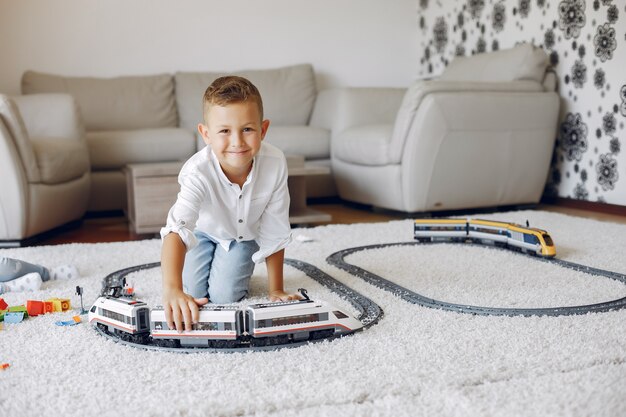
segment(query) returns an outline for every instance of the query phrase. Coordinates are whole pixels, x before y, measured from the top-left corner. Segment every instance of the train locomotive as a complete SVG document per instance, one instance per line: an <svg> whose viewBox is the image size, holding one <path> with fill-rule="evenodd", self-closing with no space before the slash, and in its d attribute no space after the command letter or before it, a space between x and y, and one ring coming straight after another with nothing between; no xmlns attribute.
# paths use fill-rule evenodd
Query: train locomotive
<svg viewBox="0 0 626 417"><path fill-rule="evenodd" d="M362 328L363 324L352 316L329 304L322 301L313 301L306 294L306 290L301 290L304 299L293 301L264 303L249 305L244 309L229 305L209 305L200 307L198 323L193 324L192 330L179 332L168 327L163 307L149 308L144 302L125 297L100 296L89 310L89 322L105 332L116 336L123 340L135 343L175 348L180 347L197 347L230 348L280 345L349 334Z"/></svg>
<svg viewBox="0 0 626 417"><path fill-rule="evenodd" d="M436 241L471 242L500 246L530 254L542 257L554 257L557 253L552 239L546 230L522 226L517 224L478 219L415 219L414 224L414 239L420 242Z"/></svg>

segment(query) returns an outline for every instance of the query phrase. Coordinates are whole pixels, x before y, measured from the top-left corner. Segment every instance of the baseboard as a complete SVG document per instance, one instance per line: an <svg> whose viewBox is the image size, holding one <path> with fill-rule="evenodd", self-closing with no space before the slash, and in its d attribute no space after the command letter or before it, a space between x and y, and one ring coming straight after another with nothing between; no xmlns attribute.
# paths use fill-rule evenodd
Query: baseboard
<svg viewBox="0 0 626 417"><path fill-rule="evenodd" d="M583 210L600 213L622 216L626 217L626 206L611 204L581 200L559 197L543 197L541 201L542 204L547 204Z"/></svg>
<svg viewBox="0 0 626 417"><path fill-rule="evenodd" d="M55 228L27 238L18 240L0 240L0 248L15 248L32 246L36 245L40 242L53 236L70 230L79 228L82 225L83 219L78 219Z"/></svg>

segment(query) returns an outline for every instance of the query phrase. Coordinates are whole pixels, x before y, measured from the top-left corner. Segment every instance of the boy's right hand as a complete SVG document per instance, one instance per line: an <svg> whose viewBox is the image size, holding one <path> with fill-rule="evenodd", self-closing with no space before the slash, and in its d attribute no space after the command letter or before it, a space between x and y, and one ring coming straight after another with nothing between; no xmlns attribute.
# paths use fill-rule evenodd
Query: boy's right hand
<svg viewBox="0 0 626 417"><path fill-rule="evenodd" d="M192 331L192 324L197 323L199 319L199 308L197 307L208 303L208 298L204 298L196 299L179 289L172 289L163 291L163 306L167 322L169 328L176 330L180 333L184 330Z"/></svg>

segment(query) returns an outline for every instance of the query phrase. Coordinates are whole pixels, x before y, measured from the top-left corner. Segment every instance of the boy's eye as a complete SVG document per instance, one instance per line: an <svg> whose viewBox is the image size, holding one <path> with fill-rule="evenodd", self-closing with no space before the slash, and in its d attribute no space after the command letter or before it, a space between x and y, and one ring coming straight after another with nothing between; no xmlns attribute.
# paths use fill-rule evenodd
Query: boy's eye
<svg viewBox="0 0 626 417"><path fill-rule="evenodd" d="M242 130L245 132L249 132L253 131L253 129L249 127L247 127Z"/></svg>
<svg viewBox="0 0 626 417"><path fill-rule="evenodd" d="M229 132L228 129L223 129L218 132L221 134L225 134Z"/></svg>

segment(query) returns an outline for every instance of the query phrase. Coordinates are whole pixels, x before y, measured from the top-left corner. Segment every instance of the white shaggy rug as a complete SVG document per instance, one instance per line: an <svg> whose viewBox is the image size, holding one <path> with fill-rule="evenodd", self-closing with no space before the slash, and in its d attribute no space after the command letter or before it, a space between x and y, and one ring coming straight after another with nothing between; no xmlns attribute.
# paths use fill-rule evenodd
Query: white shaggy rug
<svg viewBox="0 0 626 417"><path fill-rule="evenodd" d="M435 310L409 304L325 263L325 258L335 251L356 246L412 240L411 220L381 224L339 225L293 230L315 239L308 243L294 242L287 250L288 257L307 261L374 300L386 312L382 320L372 328L344 339L271 352L182 354L146 351L116 344L98 335L88 324L59 328L53 322L68 319L74 314L62 313L31 318L18 325L5 325L0 334L0 363L9 362L10 368L0 372L0 416L87 416L327 416L626 416L626 311L559 317L485 317ZM626 286L605 278L589 276L502 251L445 244L372 250L351 255L347 260L429 297L452 302L505 307L544 307L596 303L626 296ZM39 292L4 295L10 305L52 297L71 297L73 306L80 306L74 291L76 284L85 287L85 304L90 304L98 294L102 277L115 270L160 259L160 240L105 244L78 244L3 250L0 254L50 266L75 263L83 276L73 281L45 283ZM479 216L530 224L551 231L560 258L626 274L626 226L537 211L522 211ZM292 267L286 267L286 288L294 292L299 286L307 287L312 298L325 299L352 311L348 304ZM160 302L160 269L153 269L130 275L140 297L153 306ZM251 288L253 301L262 298L265 290L264 267L256 269Z"/></svg>

